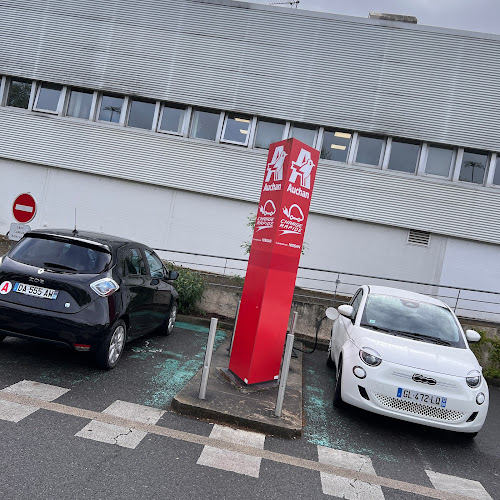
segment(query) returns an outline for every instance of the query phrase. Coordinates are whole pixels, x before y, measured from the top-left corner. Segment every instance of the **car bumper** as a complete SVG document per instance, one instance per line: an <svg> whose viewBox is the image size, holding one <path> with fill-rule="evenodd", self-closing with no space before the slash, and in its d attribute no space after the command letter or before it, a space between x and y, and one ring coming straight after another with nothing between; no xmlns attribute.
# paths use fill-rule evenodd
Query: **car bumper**
<svg viewBox="0 0 500 500"><path fill-rule="evenodd" d="M383 361L378 367L370 367L364 364L356 354L344 359L342 374L342 399L349 404L372 412L406 421L458 432L473 433L481 429L486 418L489 402L488 388L484 378L478 388L472 389L467 386L464 378L438 374ZM402 398L400 388L439 398L440 404L426 403ZM437 384L433 386L415 382L411 377L416 371L425 377L436 378ZM366 373L366 378L358 378L354 373L354 367L361 367ZM476 402L476 395L482 392L485 397L484 403L480 405Z"/></svg>
<svg viewBox="0 0 500 500"><path fill-rule="evenodd" d="M99 346L109 329L112 322L107 301L103 300L96 300L83 310L73 314L63 314L51 311L46 311L16 304L0 304L0 334L34 340L66 345L77 350L83 350L74 345L88 345L92 351Z"/></svg>

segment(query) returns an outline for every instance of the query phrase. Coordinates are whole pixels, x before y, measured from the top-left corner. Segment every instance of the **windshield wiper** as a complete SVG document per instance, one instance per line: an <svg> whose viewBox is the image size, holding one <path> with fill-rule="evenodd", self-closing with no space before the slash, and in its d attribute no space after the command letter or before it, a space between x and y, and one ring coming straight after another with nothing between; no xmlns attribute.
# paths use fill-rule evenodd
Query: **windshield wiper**
<svg viewBox="0 0 500 500"><path fill-rule="evenodd" d="M401 335L409 337L413 339L425 341L441 345L449 346L453 345L450 342L431 336L419 333L413 332L401 332L397 332L401 334Z"/></svg>
<svg viewBox="0 0 500 500"><path fill-rule="evenodd" d="M67 266L61 264L48 262L44 262L44 266L46 267L59 269L66 270L74 272L78 271L76 270L78 269Z"/></svg>

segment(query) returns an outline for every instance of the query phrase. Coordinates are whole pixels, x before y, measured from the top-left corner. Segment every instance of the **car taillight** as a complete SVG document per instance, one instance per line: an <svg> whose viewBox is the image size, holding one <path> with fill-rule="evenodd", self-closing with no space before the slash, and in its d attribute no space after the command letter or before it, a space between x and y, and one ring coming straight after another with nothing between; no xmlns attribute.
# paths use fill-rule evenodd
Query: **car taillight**
<svg viewBox="0 0 500 500"><path fill-rule="evenodd" d="M104 278L90 284L90 287L99 295L103 297L109 296L118 290L119 286L113 279L109 278Z"/></svg>

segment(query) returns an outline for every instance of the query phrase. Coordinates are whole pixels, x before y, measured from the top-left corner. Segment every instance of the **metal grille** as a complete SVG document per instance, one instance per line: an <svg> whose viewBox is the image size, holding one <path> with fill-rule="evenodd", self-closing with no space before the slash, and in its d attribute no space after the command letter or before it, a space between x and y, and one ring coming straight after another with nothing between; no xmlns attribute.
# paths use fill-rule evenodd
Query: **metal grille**
<svg viewBox="0 0 500 500"><path fill-rule="evenodd" d="M424 246L428 246L429 244L430 237L430 233L428 232L410 229L408 235L408 243Z"/></svg>
<svg viewBox="0 0 500 500"><path fill-rule="evenodd" d="M381 405L401 412L413 414L438 420L454 422L460 421L465 415L464 413L457 411L444 409L444 408L428 406L413 402L403 400L379 394L375 394L376 399Z"/></svg>

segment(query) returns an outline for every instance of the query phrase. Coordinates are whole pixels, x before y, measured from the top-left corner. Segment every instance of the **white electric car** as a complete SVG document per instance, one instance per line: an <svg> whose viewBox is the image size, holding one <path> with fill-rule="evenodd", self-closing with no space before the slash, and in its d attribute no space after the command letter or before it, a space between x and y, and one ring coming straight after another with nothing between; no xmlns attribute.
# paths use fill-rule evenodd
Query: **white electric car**
<svg viewBox="0 0 500 500"><path fill-rule="evenodd" d="M353 296L350 304L328 309L327 316L334 320L326 364L336 368L336 382L333 401L335 406L341 406L344 402L369 411L407 421L464 433L471 437L475 436L484 424L489 404L489 393L479 363L467 343L480 340L480 335L473 330L463 331L453 311L445 303L427 296L398 289L364 285Z"/></svg>

